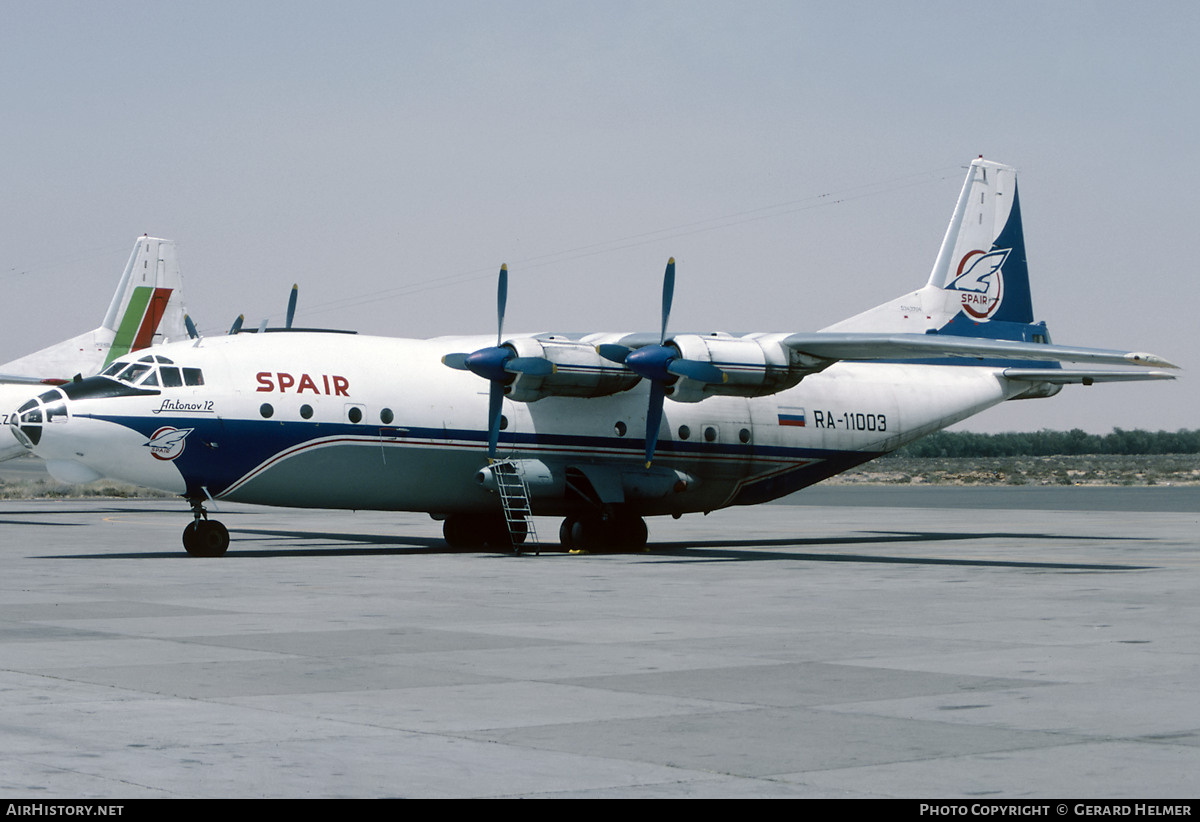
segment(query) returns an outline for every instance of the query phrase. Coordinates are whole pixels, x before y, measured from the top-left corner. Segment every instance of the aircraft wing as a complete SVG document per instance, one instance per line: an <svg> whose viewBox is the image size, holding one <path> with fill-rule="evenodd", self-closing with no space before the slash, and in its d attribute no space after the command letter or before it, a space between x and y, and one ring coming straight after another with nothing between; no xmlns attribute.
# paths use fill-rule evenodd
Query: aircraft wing
<svg viewBox="0 0 1200 822"><path fill-rule="evenodd" d="M1026 342L934 334L820 332L789 335L781 341L784 346L800 354L827 361L850 360L902 360L952 357L982 359L1054 361L1175 368L1179 367L1150 353L1085 348Z"/></svg>

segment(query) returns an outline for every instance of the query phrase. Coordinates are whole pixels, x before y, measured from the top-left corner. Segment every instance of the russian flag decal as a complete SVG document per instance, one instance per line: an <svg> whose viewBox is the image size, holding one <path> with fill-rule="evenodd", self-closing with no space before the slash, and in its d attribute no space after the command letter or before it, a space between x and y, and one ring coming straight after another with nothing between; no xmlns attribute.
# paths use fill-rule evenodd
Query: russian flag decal
<svg viewBox="0 0 1200 822"><path fill-rule="evenodd" d="M789 408L781 407L778 412L778 424L782 426L805 427L806 421L805 410L802 408Z"/></svg>

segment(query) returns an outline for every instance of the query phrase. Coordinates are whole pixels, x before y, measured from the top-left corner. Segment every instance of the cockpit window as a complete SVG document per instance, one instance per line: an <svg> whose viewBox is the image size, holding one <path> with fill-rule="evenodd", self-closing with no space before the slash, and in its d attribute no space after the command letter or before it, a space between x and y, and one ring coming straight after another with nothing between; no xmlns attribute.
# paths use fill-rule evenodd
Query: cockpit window
<svg viewBox="0 0 1200 822"><path fill-rule="evenodd" d="M136 380L152 367L141 363L135 363L130 365L117 376L117 379L127 382L132 383L136 382Z"/></svg>
<svg viewBox="0 0 1200 822"><path fill-rule="evenodd" d="M112 378L128 383L152 387L164 387L201 386L205 384L202 370L198 368L182 368L173 364L171 360L160 355L147 355L136 362L120 361L113 363L99 375Z"/></svg>

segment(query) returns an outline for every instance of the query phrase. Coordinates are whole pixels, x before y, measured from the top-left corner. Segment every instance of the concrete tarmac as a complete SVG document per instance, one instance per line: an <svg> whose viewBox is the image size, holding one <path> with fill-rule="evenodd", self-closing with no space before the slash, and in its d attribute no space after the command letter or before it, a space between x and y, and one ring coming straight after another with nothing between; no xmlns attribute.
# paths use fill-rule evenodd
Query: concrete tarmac
<svg viewBox="0 0 1200 822"><path fill-rule="evenodd" d="M811 488L786 503L650 522L650 551L634 555L449 553L437 523L421 515L218 506L235 542L223 559L189 559L179 543L188 508L176 500L48 500L0 502L0 794L9 799L183 797L697 797L1196 798L1200 787L1200 489L972 489ZM544 543L556 543L557 521L536 521Z"/></svg>

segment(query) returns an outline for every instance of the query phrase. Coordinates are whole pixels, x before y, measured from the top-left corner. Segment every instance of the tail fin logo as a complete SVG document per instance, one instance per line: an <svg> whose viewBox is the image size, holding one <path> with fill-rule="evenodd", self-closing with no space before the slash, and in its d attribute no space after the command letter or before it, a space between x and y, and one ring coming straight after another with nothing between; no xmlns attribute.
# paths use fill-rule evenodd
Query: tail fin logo
<svg viewBox="0 0 1200 822"><path fill-rule="evenodd" d="M977 321L987 321L998 311L1003 301L1004 289L1003 266L1012 249L1000 249L989 252L974 250L964 255L959 264L955 278L945 289L958 292L961 300L961 310L969 317Z"/></svg>

